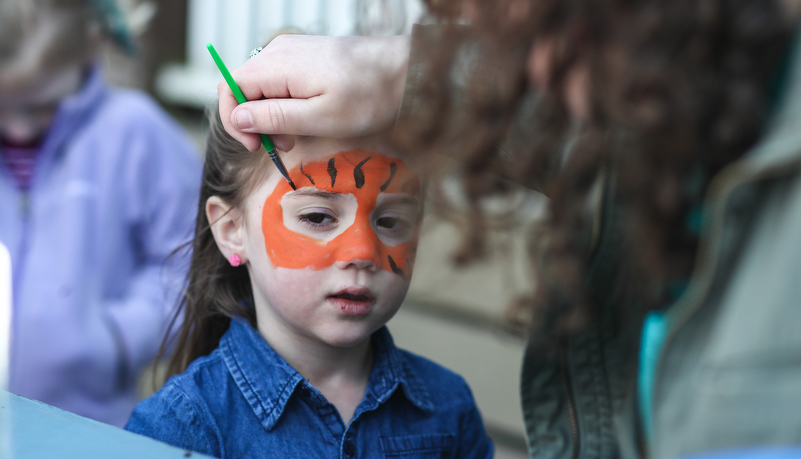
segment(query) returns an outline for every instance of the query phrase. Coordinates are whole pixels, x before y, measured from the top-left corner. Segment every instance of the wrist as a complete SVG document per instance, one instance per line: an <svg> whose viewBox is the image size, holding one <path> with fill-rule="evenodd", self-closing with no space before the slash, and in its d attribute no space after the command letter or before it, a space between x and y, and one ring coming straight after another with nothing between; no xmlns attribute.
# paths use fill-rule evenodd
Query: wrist
<svg viewBox="0 0 801 459"><path fill-rule="evenodd" d="M400 106L403 95L407 72L411 39L410 35L401 35L385 37L370 37L363 42L368 48L362 55L365 59L363 68L375 70L378 80L374 82L381 88L383 104L386 108L392 107L393 118Z"/></svg>
<svg viewBox="0 0 801 459"><path fill-rule="evenodd" d="M388 53L385 57L388 68L387 75L391 75L390 86L390 92L393 107L400 108L407 76L411 39L411 35L402 35L400 36L388 37L387 40L390 41Z"/></svg>

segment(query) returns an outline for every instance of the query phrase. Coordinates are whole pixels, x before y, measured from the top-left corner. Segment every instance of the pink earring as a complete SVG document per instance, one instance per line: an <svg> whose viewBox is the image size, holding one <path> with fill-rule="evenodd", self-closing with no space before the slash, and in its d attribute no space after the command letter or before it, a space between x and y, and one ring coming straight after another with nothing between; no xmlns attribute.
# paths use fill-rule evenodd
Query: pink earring
<svg viewBox="0 0 801 459"><path fill-rule="evenodd" d="M234 267L238 267L241 263L242 262L241 257L237 254L233 254L229 256L228 260L231 266Z"/></svg>

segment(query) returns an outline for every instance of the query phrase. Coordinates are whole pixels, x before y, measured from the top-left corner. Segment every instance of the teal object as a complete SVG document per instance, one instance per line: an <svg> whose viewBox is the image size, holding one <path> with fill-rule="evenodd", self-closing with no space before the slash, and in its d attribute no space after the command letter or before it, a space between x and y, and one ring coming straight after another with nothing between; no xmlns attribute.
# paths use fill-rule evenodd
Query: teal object
<svg viewBox="0 0 801 459"><path fill-rule="evenodd" d="M236 99L239 104L248 102L241 90L236 83L211 42L206 45L206 46L227 84L232 91ZM281 174L287 181L294 191L296 188L287 171L282 161L278 155L272 142L266 134L259 134L262 144Z"/></svg>
<svg viewBox="0 0 801 459"><path fill-rule="evenodd" d="M0 456L6 457L3 453L10 454L10 458L17 459L49 458L74 459L98 458L137 459L145 458L154 459L192 458L201 459L210 457L179 448L68 412L43 403L22 397L0 390Z"/></svg>
<svg viewBox="0 0 801 459"><path fill-rule="evenodd" d="M643 325L640 355L638 382L639 402L644 428L649 443L653 432L653 391L658 361L660 353L669 329L664 311L656 311L648 314Z"/></svg>
<svg viewBox="0 0 801 459"><path fill-rule="evenodd" d="M115 0L86 0L93 7L100 22L105 31L111 36L115 43L123 49L128 55L134 55L138 53L139 49L128 27L125 16Z"/></svg>

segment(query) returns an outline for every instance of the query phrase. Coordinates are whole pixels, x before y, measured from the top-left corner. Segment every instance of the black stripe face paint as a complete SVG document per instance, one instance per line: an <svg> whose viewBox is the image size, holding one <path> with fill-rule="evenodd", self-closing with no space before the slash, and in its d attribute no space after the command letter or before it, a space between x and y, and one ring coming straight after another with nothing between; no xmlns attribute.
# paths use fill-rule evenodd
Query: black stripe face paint
<svg viewBox="0 0 801 459"><path fill-rule="evenodd" d="M301 163L300 166L300 172L309 179L310 182L314 187L315 183L315 182L311 176L312 175L310 175L303 171L303 163Z"/></svg>
<svg viewBox="0 0 801 459"><path fill-rule="evenodd" d="M397 266L394 260L391 255L387 256L390 267L393 273L397 274L405 280L406 278L404 271Z"/></svg>
<svg viewBox="0 0 801 459"><path fill-rule="evenodd" d="M331 185L332 189L334 187L337 175L337 170L335 166L335 158L331 158L328 163L327 170L328 173L331 178Z"/></svg>
<svg viewBox="0 0 801 459"><path fill-rule="evenodd" d="M381 192L385 191L392 181L396 173L397 169L397 165L394 161L390 165L390 176L386 182L380 187Z"/></svg>
<svg viewBox="0 0 801 459"><path fill-rule="evenodd" d="M357 165L354 169L354 175L355 185L357 189L361 189L364 185L365 181L364 171L363 173L362 167L365 163L371 159L371 157L367 157L367 158L363 160L359 163Z"/></svg>

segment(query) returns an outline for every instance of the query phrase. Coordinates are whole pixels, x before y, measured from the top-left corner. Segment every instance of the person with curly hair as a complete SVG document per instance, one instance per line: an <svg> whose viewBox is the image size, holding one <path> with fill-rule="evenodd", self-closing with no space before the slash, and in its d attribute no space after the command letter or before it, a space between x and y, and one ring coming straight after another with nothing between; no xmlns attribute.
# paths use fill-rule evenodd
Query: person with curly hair
<svg viewBox="0 0 801 459"><path fill-rule="evenodd" d="M258 132L273 134L280 149L291 150L295 135L364 135L392 128L397 142L439 171L438 155L456 157L475 225L466 229L468 242L481 243L484 198L508 192L507 178L543 192L550 200L542 230L532 234L531 255L536 265L535 294L529 300L533 318L522 369L521 394L530 457L674 457L723 449L798 444L801 427L801 334L795 332L800 310L801 224L801 32L796 32L801 4L798 0L495 0L433 1L428 2L434 25L416 26L411 37L280 37L234 74L250 102L238 106L224 85L219 87L221 117L229 133L251 150L258 148Z"/></svg>

